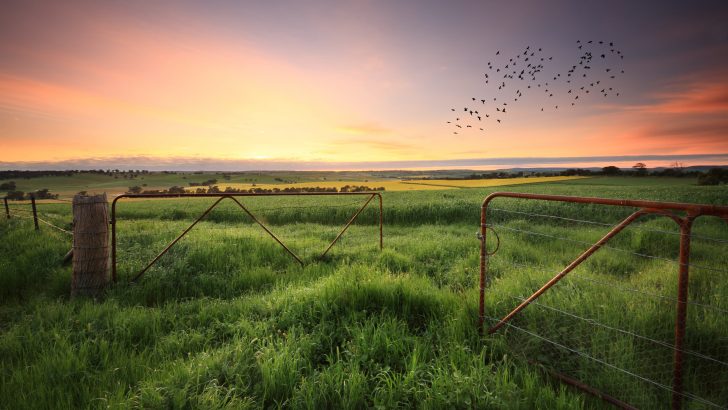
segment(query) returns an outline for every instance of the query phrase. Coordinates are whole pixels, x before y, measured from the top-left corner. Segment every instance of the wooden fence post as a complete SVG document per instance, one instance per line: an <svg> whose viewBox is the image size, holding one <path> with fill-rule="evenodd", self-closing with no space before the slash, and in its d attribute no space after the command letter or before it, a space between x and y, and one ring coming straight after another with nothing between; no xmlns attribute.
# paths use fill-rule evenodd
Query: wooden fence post
<svg viewBox="0 0 728 410"><path fill-rule="evenodd" d="M106 193L92 196L76 195L73 199L73 269L71 289L71 296L86 295L96 297L101 295L110 281L109 268L109 217Z"/></svg>
<svg viewBox="0 0 728 410"><path fill-rule="evenodd" d="M31 194L31 200L32 210L35 228L35 230L39 230L39 226L37 212L36 204L35 200L35 196Z"/></svg>
<svg viewBox="0 0 728 410"><path fill-rule="evenodd" d="M8 203L7 197L6 197L4 198L3 198L5 209L7 219L10 219L11 216L10 215Z"/></svg>

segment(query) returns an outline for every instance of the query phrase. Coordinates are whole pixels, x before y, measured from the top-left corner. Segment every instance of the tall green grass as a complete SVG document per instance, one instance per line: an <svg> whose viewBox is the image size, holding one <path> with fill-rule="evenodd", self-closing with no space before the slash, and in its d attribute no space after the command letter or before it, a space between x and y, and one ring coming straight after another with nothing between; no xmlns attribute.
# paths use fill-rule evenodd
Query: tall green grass
<svg viewBox="0 0 728 410"><path fill-rule="evenodd" d="M664 408L670 401L663 392L608 368L594 364L513 329L482 337L477 333L478 241L475 236L484 189L385 194L385 251L379 252L376 209L363 215L323 261L316 258L358 206L332 200L336 208L317 207L308 199L254 199L249 205L308 265L301 267L232 204L222 205L168 253L134 285L126 282L172 238L182 231L205 205L199 200L131 201L119 205L119 284L111 288L102 301L68 300L71 271L58 263L71 244L64 235L43 227L35 233L31 222L15 219L0 221L0 408L371 408L602 408L604 403L559 384L529 358L571 374L643 408ZM648 344L549 310L554 307L617 328L671 342L674 306L662 298L674 297L676 265L605 248L514 321L515 325L663 383L671 365L664 349L647 350ZM491 258L486 313L497 318L543 283L583 249L584 245L496 228L502 240L500 251ZM720 203L725 201L723 186L714 188L586 185L582 182L513 188L542 192ZM594 242L608 227L494 211L488 217L496 224L584 242ZM689 348L728 362L726 317L691 305L687 344ZM670 220L650 219L617 237L612 247L674 259L676 236L653 231L676 231ZM493 207L612 223L623 217L623 211L498 200ZM689 361L686 385L689 391L720 403L728 402L724 367ZM717 271L695 269L690 279L693 301L726 309L727 281ZM717 270L726 266L725 244L695 240L694 262ZM727 238L724 222L707 218L695 227L698 234ZM61 221L70 209L63 205L41 205L41 212L54 212ZM294 205L307 207L271 209Z"/></svg>

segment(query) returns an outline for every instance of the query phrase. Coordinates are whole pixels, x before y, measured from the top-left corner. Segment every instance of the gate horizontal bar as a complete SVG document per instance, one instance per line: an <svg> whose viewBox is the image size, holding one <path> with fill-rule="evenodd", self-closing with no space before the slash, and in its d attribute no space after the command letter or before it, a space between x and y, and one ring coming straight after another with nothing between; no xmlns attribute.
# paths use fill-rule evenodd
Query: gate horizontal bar
<svg viewBox="0 0 728 410"><path fill-rule="evenodd" d="M728 206L685 203L617 199L590 197L553 195L509 192L496 192L487 196L482 203L482 209L486 208L491 201L498 197L516 198L566 202L628 207L645 208L656 210L664 210L683 211L698 215L709 215L724 218L728 218Z"/></svg>

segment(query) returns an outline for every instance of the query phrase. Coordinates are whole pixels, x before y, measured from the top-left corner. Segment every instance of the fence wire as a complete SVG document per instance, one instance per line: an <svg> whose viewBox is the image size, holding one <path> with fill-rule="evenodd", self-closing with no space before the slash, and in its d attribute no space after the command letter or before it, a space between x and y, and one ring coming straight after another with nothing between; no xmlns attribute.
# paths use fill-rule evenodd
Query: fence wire
<svg viewBox="0 0 728 410"><path fill-rule="evenodd" d="M71 207L61 203L48 203L44 202L36 204L36 211L35 216L29 202L26 204L9 204L7 209L11 219L16 218L27 220L36 220L41 224L50 227L51 229L69 236L73 236L71 218ZM63 207L60 211L55 207L49 208L48 205L60 205ZM57 201L66 202L62 200L56 199L52 201ZM3 217L7 218L7 214Z"/></svg>
<svg viewBox="0 0 728 410"><path fill-rule="evenodd" d="M520 211L494 207L489 207L490 210L506 213L532 217L543 218L593 225L612 228L614 224L582 219L571 218L560 216ZM663 229L652 228L637 224L638 225L633 224L626 226L626 229L634 229L649 232L679 236L682 234L678 231L670 231ZM704 240L724 244L728 244L728 239L711 237L709 236L691 233L690 238L695 239Z"/></svg>
<svg viewBox="0 0 728 410"><path fill-rule="evenodd" d="M531 361L578 380L639 408L665 408L670 406L673 390L673 359L677 349L683 354L683 390L677 393L683 397L686 408L728 408L728 308L725 304L728 287L724 266L728 265L726 240L711 235L693 234L692 253L698 262L691 262L686 336L681 350L674 345L678 261L674 259L680 233L652 227L650 221L625 230L514 317L494 337L505 337L509 348ZM578 216L553 215L500 208L488 208L488 225L500 235L500 250L489 259L486 299L486 321L492 326L548 281L616 224L583 219ZM643 235L651 242L646 246Z"/></svg>

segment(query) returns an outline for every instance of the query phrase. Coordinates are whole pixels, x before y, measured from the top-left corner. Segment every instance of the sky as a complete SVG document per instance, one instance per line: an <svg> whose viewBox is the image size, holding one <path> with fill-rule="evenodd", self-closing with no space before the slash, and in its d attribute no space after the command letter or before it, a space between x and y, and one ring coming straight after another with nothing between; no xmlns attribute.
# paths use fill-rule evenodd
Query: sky
<svg viewBox="0 0 728 410"><path fill-rule="evenodd" d="M505 166L594 166L645 162L648 166L728 164L728 4L724 1L428 1L424 0L372 1L12 1L4 1L0 21L0 169L144 168L232 170L267 169L499 168ZM502 121L454 133L452 108L467 106L474 98L502 97L492 82L484 84L489 62L497 63L528 48L542 48L557 70L578 60L577 41L612 42L624 57L615 68L625 71L610 83L621 95L582 95L578 105L570 106L565 83L551 101L543 94L530 94L511 104Z"/></svg>

